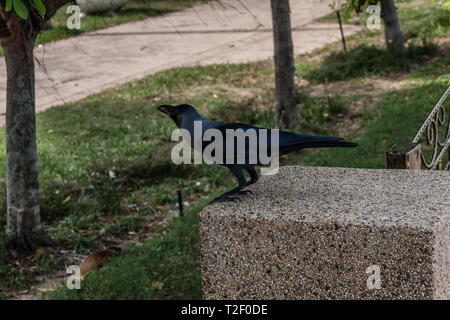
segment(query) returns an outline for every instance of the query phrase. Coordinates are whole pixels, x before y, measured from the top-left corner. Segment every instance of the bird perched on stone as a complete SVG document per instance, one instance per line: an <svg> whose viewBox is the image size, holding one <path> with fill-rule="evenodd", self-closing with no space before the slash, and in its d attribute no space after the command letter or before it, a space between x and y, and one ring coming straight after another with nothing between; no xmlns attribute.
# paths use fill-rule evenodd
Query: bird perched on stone
<svg viewBox="0 0 450 320"><path fill-rule="evenodd" d="M213 201L222 200L238 200L238 193L243 194L247 193L244 188L258 181L258 176L255 166L268 166L267 159L278 161L278 157L292 152L306 148L337 147L356 147L357 143L347 141L339 137L303 135L275 129L268 129L240 123L230 123L208 120L201 116L193 106L186 104L176 106L166 105L157 106L158 110L168 115L183 132L189 137L187 141L193 149L203 155L204 159L227 167L233 174L239 183L238 187L224 194ZM244 170L250 174L250 181L246 180ZM216 148L211 148L213 143ZM211 151L208 155L206 151Z"/></svg>

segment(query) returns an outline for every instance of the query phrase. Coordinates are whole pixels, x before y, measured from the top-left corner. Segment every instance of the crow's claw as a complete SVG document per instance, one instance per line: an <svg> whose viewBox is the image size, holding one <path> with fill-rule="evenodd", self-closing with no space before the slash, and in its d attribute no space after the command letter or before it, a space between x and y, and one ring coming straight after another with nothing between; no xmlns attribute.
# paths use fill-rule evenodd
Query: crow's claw
<svg viewBox="0 0 450 320"><path fill-rule="evenodd" d="M238 202L242 201L242 198L237 194L242 193L240 194L244 195L251 192L252 191L235 191L237 192L233 192L233 194L223 195L211 201L210 204L217 202Z"/></svg>
<svg viewBox="0 0 450 320"><path fill-rule="evenodd" d="M211 201L209 204L212 204L218 202L233 202L240 201L242 200L238 197L232 196L221 196Z"/></svg>
<svg viewBox="0 0 450 320"><path fill-rule="evenodd" d="M208 204L211 204L217 202L238 202L242 201L241 195L242 196L243 196L247 194L255 194L250 190L238 190L227 193L226 193L213 200Z"/></svg>

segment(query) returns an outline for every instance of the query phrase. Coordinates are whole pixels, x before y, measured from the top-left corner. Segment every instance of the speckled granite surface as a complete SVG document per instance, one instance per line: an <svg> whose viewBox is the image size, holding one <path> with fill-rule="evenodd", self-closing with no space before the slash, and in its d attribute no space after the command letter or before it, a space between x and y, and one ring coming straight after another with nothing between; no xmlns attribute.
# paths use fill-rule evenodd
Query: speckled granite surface
<svg viewBox="0 0 450 320"><path fill-rule="evenodd" d="M216 203L205 208L200 214L199 220L203 290L205 299L450 299L450 172L439 172L400 170L374 170L339 168L299 167L283 167L277 175L262 177L257 184L247 188L255 194L249 194L239 203ZM380 267L380 289L369 289L367 282L374 284L375 278L366 272L369 267L374 265Z"/></svg>

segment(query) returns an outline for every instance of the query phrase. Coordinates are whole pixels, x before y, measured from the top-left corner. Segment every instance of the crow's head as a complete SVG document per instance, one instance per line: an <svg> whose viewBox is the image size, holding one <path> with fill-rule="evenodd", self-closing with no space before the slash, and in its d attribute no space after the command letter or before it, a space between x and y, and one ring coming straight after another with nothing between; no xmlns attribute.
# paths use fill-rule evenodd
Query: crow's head
<svg viewBox="0 0 450 320"><path fill-rule="evenodd" d="M186 104L182 104L177 106L166 105L162 105L157 107L158 110L166 114L180 127L183 119L183 117L190 117L190 115L198 115L197 110L196 112L195 108L190 105Z"/></svg>

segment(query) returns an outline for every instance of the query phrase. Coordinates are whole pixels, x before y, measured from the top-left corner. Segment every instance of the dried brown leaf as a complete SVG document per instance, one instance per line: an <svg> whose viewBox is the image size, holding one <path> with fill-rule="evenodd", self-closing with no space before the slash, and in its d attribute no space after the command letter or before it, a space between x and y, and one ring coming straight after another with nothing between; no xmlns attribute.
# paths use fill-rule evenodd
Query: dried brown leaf
<svg viewBox="0 0 450 320"><path fill-rule="evenodd" d="M91 271L98 268L103 265L106 259L113 255L117 253L117 250L112 249L108 248L109 249L99 250L95 251L92 253L81 263L80 268L81 276L83 277Z"/></svg>

